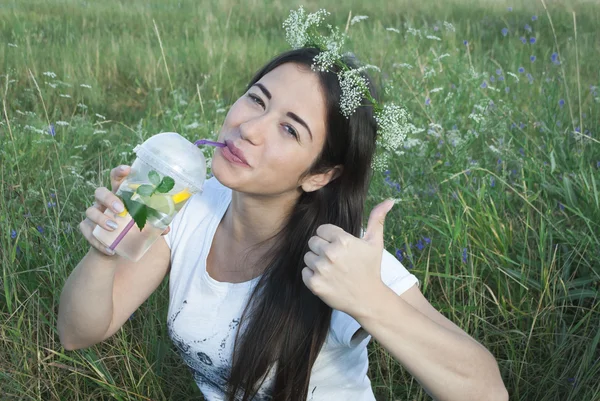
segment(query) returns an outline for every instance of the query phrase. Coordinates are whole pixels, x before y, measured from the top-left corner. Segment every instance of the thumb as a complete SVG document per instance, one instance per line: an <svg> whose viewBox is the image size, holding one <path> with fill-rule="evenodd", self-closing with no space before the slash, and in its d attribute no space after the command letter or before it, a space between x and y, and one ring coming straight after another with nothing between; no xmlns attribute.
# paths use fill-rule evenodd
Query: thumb
<svg viewBox="0 0 600 401"><path fill-rule="evenodd" d="M394 199L388 199L374 207L370 214L367 227L366 232L363 238L367 242L380 244L382 247L383 245L384 222L387 214L391 210L395 203Z"/></svg>

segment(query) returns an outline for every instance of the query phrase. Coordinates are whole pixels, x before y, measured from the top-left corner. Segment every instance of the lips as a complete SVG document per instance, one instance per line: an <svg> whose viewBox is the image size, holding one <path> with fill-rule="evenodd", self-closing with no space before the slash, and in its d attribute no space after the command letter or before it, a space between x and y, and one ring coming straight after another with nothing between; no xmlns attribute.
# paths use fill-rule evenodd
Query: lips
<svg viewBox="0 0 600 401"><path fill-rule="evenodd" d="M235 146L231 140L225 140L225 145L226 143L227 147L232 154L241 160L241 161L249 166L249 164L244 156L244 153L240 149Z"/></svg>

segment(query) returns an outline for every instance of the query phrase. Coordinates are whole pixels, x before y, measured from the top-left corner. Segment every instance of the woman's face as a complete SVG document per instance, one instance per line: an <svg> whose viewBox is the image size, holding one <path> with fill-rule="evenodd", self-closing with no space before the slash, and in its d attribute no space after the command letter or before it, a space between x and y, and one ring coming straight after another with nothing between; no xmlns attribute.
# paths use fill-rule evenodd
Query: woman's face
<svg viewBox="0 0 600 401"><path fill-rule="evenodd" d="M312 164L321 151L325 140L326 130L326 113L325 102L318 76L307 67L292 63L286 63L275 68L264 76L233 104L226 117L219 135L219 140L228 144L227 148L217 148L212 159L212 172L222 184L239 192L267 195L277 195L297 189L306 180L299 182L300 177ZM309 185L305 189L310 190Z"/></svg>

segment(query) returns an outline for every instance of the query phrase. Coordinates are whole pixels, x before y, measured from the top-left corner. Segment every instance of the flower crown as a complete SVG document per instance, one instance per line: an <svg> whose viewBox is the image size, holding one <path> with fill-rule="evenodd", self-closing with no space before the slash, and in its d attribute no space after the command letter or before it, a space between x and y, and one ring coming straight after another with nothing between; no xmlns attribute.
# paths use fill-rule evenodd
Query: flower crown
<svg viewBox="0 0 600 401"><path fill-rule="evenodd" d="M335 64L341 70L337 74L341 90L340 111L348 119L362 103L365 98L371 103L378 127L377 132L377 146L378 150L373 161L372 168L377 171L382 171L386 169L389 158L392 154L401 155L400 149L408 133L412 132L416 128L408 120L408 114L405 109L393 103L379 104L371 95L367 81L361 73L368 69L381 70L377 67L369 64L356 68L350 68L342 59L350 53L341 53L347 35L336 28L326 25L330 32L327 36L322 35L317 31L319 26L330 13L323 9L314 13L306 14L302 6L295 11L291 9L289 17L284 21L283 26L286 31L286 39L293 49L308 47L315 47L321 51L315 58L311 68L316 71L329 71ZM366 16L357 16L352 19L351 24L364 20Z"/></svg>

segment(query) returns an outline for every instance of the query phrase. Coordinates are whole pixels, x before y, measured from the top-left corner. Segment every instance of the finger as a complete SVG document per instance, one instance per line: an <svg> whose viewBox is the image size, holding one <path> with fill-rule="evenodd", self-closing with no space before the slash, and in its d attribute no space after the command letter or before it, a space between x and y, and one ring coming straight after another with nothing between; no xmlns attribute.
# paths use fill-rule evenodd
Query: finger
<svg viewBox="0 0 600 401"><path fill-rule="evenodd" d="M103 244L93 236L93 231L96 225L92 223L89 219L85 219L80 223L79 228L83 235L90 245L100 252L107 256L111 256L115 254L115 251L109 249Z"/></svg>
<svg viewBox="0 0 600 401"><path fill-rule="evenodd" d="M115 194L104 187L96 188L95 195L96 202L100 205L111 209L114 213L118 214L124 211L124 207L121 201Z"/></svg>
<svg viewBox="0 0 600 401"><path fill-rule="evenodd" d="M312 270L317 273L319 269L319 264L318 262L320 258L319 256L312 252L307 252L304 256L304 261L307 266Z"/></svg>
<svg viewBox="0 0 600 401"><path fill-rule="evenodd" d="M333 242L346 234L347 234L343 229L335 225L329 224L325 224L318 227L316 231L317 236L318 236L325 240L329 242Z"/></svg>
<svg viewBox="0 0 600 401"><path fill-rule="evenodd" d="M309 267L305 267L301 272L303 281L306 286L314 293L313 288L314 273Z"/></svg>
<svg viewBox="0 0 600 401"><path fill-rule="evenodd" d="M132 167L124 165L115 168L111 170L110 174L111 186L113 192L117 191L120 185L130 172Z"/></svg>
<svg viewBox="0 0 600 401"><path fill-rule="evenodd" d="M387 214L391 209L394 205L394 199L389 199L377 205L371 212L369 218L366 232L363 238L365 241L380 244L382 247L383 245L384 221Z"/></svg>
<svg viewBox="0 0 600 401"><path fill-rule="evenodd" d="M326 246L331 244L331 243L318 236L314 236L310 238L308 242L308 246L311 251L317 255L321 255L321 256L325 255L325 250Z"/></svg>
<svg viewBox="0 0 600 401"><path fill-rule="evenodd" d="M118 226L117 222L111 219L107 215L103 213L95 207L91 207L86 210L86 216L89 221L94 225L98 225L108 231L114 231Z"/></svg>
<svg viewBox="0 0 600 401"><path fill-rule="evenodd" d="M169 233L170 231L170 227L166 227L168 228L160 235L165 235Z"/></svg>

